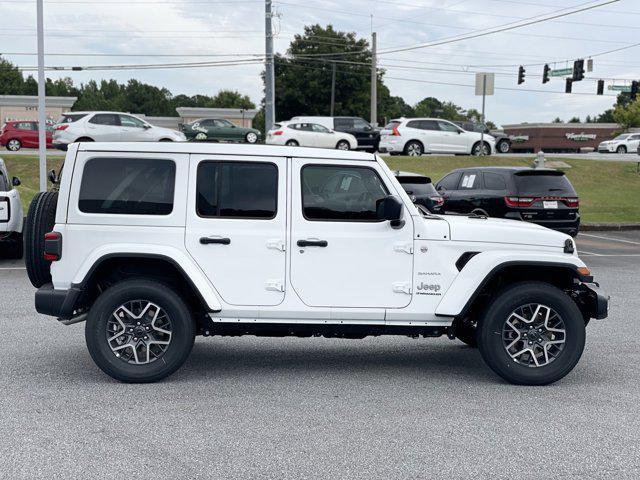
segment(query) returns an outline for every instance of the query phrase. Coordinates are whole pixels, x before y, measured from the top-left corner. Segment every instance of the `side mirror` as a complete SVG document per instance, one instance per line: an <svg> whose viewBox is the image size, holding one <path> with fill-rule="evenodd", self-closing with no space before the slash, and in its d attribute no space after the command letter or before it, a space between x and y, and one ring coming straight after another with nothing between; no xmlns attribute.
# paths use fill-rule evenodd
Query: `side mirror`
<svg viewBox="0 0 640 480"><path fill-rule="evenodd" d="M402 228L405 222L401 220L403 205L395 196L386 196L376 202L376 211L378 219L390 221L392 228Z"/></svg>
<svg viewBox="0 0 640 480"><path fill-rule="evenodd" d="M151 129L149 128L153 128L151 127L153 126L146 124L142 127L146 130Z"/></svg>
<svg viewBox="0 0 640 480"><path fill-rule="evenodd" d="M12 184L15 188L16 187L21 185L21 180L17 177L14 176L12 179Z"/></svg>
<svg viewBox="0 0 640 480"><path fill-rule="evenodd" d="M364 131L365 131L369 132L373 130L373 127L371 125L367 125L364 127Z"/></svg>
<svg viewBox="0 0 640 480"><path fill-rule="evenodd" d="M55 170L54 171L53 169L49 171L47 175L49 181L53 184L57 184L58 183L58 179Z"/></svg>

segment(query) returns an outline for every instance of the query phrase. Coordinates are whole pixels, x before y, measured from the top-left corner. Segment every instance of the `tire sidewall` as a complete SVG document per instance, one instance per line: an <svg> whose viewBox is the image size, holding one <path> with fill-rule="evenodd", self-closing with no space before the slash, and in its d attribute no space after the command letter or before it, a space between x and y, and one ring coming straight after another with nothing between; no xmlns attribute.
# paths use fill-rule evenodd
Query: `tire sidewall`
<svg viewBox="0 0 640 480"><path fill-rule="evenodd" d="M128 280L115 285L106 291L96 300L89 313L85 328L85 336L89 353L100 369L113 378L127 383L144 383L157 381L173 373L184 363L192 348L195 337L194 323L187 307L178 295L168 286L154 281L138 280ZM114 355L107 342L107 321L119 306L133 300L148 300L162 308L170 318L172 326L172 336L170 344L162 356L153 362L141 365L129 364Z"/></svg>
<svg viewBox="0 0 640 480"><path fill-rule="evenodd" d="M540 282L528 282L514 285L502 291L486 312L479 324L478 341L480 352L486 363L500 376L511 383L531 385L543 385L555 382L570 372L580 359L585 345L585 324L581 313L572 299L556 287ZM566 330L566 342L562 354L547 366L533 368L522 365L514 361L505 349L502 338L503 327L509 315L519 307L530 303L540 303L554 309L563 319Z"/></svg>
<svg viewBox="0 0 640 480"><path fill-rule="evenodd" d="M619 154L623 154L627 153L627 150L625 146L623 144L616 149L616 152Z"/></svg>
<svg viewBox="0 0 640 480"><path fill-rule="evenodd" d="M348 141L346 140L339 140L336 145L336 149L341 150L350 150L350 145ZM341 145L346 145L346 148L341 148L340 149Z"/></svg>
<svg viewBox="0 0 640 480"><path fill-rule="evenodd" d="M20 141L21 140L13 139L12 139L7 142L7 149L10 151L18 151L21 149L22 145ZM11 146L12 144L16 145L16 148L12 148Z"/></svg>
<svg viewBox="0 0 640 480"><path fill-rule="evenodd" d="M405 148L406 154L406 155L411 156L420 156L424 153L424 149L420 142L413 140L409 142L408 142ZM410 151L410 147L414 144L417 148L419 153L415 155L411 155Z"/></svg>
<svg viewBox="0 0 640 480"><path fill-rule="evenodd" d="M246 134L245 139L247 143L253 144L257 143L258 135L252 132L250 132ZM250 140L251 137L254 140Z"/></svg>

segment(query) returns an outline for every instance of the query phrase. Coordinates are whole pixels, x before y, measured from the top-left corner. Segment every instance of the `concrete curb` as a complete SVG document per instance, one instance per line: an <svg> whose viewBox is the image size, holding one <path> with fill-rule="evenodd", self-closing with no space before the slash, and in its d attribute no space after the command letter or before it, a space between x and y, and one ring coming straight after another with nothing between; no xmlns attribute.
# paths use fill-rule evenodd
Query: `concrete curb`
<svg viewBox="0 0 640 480"><path fill-rule="evenodd" d="M636 230L640 230L640 223L612 223L610 224L606 223L580 223L580 231L617 231Z"/></svg>

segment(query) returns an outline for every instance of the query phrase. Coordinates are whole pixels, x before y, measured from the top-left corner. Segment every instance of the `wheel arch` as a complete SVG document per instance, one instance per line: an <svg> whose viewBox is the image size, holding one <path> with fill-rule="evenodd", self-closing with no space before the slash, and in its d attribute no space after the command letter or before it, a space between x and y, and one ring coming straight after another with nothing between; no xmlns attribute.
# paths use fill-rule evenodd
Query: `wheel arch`
<svg viewBox="0 0 640 480"><path fill-rule="evenodd" d="M425 145L423 141L417 138L410 138L404 143L403 147L403 151L404 153L406 149L408 144L412 142L415 142L420 144L422 148L423 153L426 153L426 149Z"/></svg>
<svg viewBox="0 0 640 480"><path fill-rule="evenodd" d="M82 292L77 301L79 305L88 308L93 304L100 292L121 280L133 278L153 278L171 286L184 297L190 307L207 312L221 310L221 304L203 273L190 262L183 258L178 260L169 255L158 253L128 252L130 253L117 252L104 254L95 260L80 280L71 284L71 289L76 289Z"/></svg>
<svg viewBox="0 0 640 480"><path fill-rule="evenodd" d="M494 153L494 152L491 147L490 143L485 140L482 140L482 144L483 143L487 146L488 150L488 155L490 155ZM478 141L474 142L471 148L471 154L472 156L475 149L481 142L480 140L476 140Z"/></svg>
<svg viewBox="0 0 640 480"><path fill-rule="evenodd" d="M578 270L582 265L576 263L557 260L506 260L489 269L475 269L475 272L465 275L465 265L475 262L473 257L462 267L459 275L446 292L436 309L436 315L462 318L480 310L496 291L509 284L525 280L533 280L546 282L563 290L574 290L577 282L592 282L592 277L581 274ZM483 273L478 275L478 270Z"/></svg>

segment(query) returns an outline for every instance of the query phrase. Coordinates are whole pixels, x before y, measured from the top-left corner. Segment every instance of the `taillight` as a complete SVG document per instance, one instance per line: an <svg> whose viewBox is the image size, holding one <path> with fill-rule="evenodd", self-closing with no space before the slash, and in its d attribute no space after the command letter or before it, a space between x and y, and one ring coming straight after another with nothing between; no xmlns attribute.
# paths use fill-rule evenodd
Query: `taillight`
<svg viewBox="0 0 640 480"><path fill-rule="evenodd" d="M396 125L394 128L393 126L392 132L392 136L401 136L400 132L398 130Z"/></svg>
<svg viewBox="0 0 640 480"><path fill-rule="evenodd" d="M512 207L526 207L530 206L535 200L535 198L529 197L515 197L509 196L504 198L505 202L507 206Z"/></svg>
<svg viewBox="0 0 640 480"><path fill-rule="evenodd" d="M273 133L274 136L278 136L283 134L283 131L282 130L278 130L274 132Z"/></svg>
<svg viewBox="0 0 640 480"><path fill-rule="evenodd" d="M65 130L69 127L69 124L61 124L63 125L59 125L55 126L55 130L56 130L60 131Z"/></svg>
<svg viewBox="0 0 640 480"><path fill-rule="evenodd" d="M579 206L579 198L575 197L571 197L569 198L565 198L564 201L567 206L573 208L578 208Z"/></svg>
<svg viewBox="0 0 640 480"><path fill-rule="evenodd" d="M62 252L62 235L58 232L53 231L45 234L44 239L44 260L49 261L56 261L60 260Z"/></svg>

